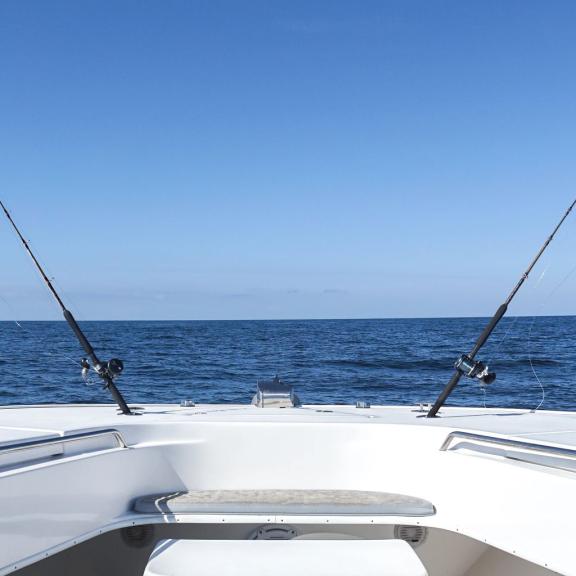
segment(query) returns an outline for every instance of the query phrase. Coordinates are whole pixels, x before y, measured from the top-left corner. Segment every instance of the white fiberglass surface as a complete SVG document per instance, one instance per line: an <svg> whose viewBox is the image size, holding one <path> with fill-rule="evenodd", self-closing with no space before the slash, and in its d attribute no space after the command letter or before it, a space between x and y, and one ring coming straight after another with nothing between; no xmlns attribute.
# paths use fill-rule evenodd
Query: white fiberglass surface
<svg viewBox="0 0 576 576"><path fill-rule="evenodd" d="M236 524L160 524L112 531L77 545L17 572L18 576L44 576L48 574L81 574L85 576L142 576L153 550L162 540L231 541L244 542L253 538L259 526ZM461 535L431 528L424 543L413 549L430 576L552 576L552 572L524 561L515 556L504 553ZM307 525L295 527L299 540L330 541L345 544L351 540L386 541L394 538L393 526L344 526ZM273 568L285 558L281 556L269 562L269 574L274 574ZM196 558L184 558L189 566L194 566ZM357 566L362 569L362 557ZM225 549L219 548L218 555Z"/></svg>
<svg viewBox="0 0 576 576"><path fill-rule="evenodd" d="M181 414L176 418L161 413L153 423L144 416L118 420L120 429L131 448L99 454L79 454L59 462L49 462L0 473L0 489L11 496L0 503L0 565L8 572L17 566L113 528L135 522L238 522L238 517L196 518L192 516L141 518L130 509L134 499L148 494L192 490L285 488L294 489L374 490L408 495L429 500L436 507L436 515L419 521L424 525L466 535L477 541L567 574L575 574L569 544L573 538L572 518L576 516L576 505L573 501L574 478L571 473L476 457L462 453L441 452L439 448L450 429L437 426L390 424L350 416L328 420L290 417L290 411L282 411L275 421L269 413L260 418L235 421L228 416L196 421ZM323 518L322 522L354 525L406 523L404 518ZM282 515L272 521L317 524L320 518ZM103 428L112 425L109 417L102 422ZM555 527L554 531L541 529L546 525ZM94 416L89 423L95 427Z"/></svg>
<svg viewBox="0 0 576 576"><path fill-rule="evenodd" d="M156 546L143 576L268 576L272 573L276 576L293 576L297 574L306 574L310 576L427 576L426 570L408 543L397 540L288 540L282 541L236 540L163 540Z"/></svg>

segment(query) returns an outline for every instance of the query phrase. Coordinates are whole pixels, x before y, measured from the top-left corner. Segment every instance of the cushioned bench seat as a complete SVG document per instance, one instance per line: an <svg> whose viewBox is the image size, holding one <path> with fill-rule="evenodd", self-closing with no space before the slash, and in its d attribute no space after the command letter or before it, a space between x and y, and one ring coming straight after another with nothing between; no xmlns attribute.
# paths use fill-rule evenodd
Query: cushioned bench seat
<svg viewBox="0 0 576 576"><path fill-rule="evenodd" d="M341 515L368 515L429 516L435 513L434 506L428 501L410 496L383 492L344 490L292 490L276 489L274 490L201 490L151 495L138 498L134 504L134 511L141 513L188 514L230 514Z"/></svg>

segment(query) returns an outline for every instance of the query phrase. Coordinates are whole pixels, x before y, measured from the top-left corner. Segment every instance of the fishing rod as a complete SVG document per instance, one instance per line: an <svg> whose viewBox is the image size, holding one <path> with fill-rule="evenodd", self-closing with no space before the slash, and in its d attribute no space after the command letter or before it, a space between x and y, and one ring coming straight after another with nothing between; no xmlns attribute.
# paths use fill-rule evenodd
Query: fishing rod
<svg viewBox="0 0 576 576"><path fill-rule="evenodd" d="M65 319L92 363L92 366L85 357L80 362L83 375L87 374L91 367L104 382L104 388L109 390L114 400L118 405L122 413L126 415L130 415L134 414L129 407L114 382L114 379L121 375L123 371L123 363L120 359L114 358L106 362L100 361L93 348L72 314L66 307L53 285L35 256L27 242L16 225L4 204L0 200L0 206L4 212L8 220L16 232L24 247L32 259L35 265L47 286L61 308Z"/></svg>
<svg viewBox="0 0 576 576"><path fill-rule="evenodd" d="M496 373L488 371L488 366L482 362L474 360L476 355L486 342L506 312L509 305L552 240L576 204L576 200L574 200L532 261L507 298L500 306L477 340L469 354L462 354L454 364L455 370L451 379L445 387L426 416L430 418L436 417L437 413L459 382L462 376L479 379L483 385L490 385L496 378Z"/></svg>

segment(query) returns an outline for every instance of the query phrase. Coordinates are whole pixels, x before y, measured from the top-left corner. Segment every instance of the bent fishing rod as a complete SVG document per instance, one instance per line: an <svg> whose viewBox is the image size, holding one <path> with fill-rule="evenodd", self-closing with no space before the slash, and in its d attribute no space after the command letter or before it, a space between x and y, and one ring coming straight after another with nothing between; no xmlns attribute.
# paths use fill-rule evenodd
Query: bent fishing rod
<svg viewBox="0 0 576 576"><path fill-rule="evenodd" d="M452 377L439 396L425 417L432 418L436 415L463 376L479 379L483 385L490 385L496 378L496 373L488 371L488 365L474 359L488 339L506 312L509 305L552 240L576 204L576 200L574 200L536 255L507 298L500 306L477 340L469 354L462 354L454 364L455 370Z"/></svg>
<svg viewBox="0 0 576 576"><path fill-rule="evenodd" d="M72 314L66 307L32 251L29 245L14 222L10 214L2 202L0 200L0 206L4 212L8 220L14 229L24 247L32 259L42 278L62 310L65 319L75 335L88 357L90 358L92 365L90 365L86 358L82 359L80 363L83 375L88 373L89 369L92 368L104 382L104 388L109 390L114 400L118 405L122 413L126 415L130 415L134 414L127 404L122 395L114 383L114 379L121 375L123 368L123 362L115 357L107 362L100 361L93 348Z"/></svg>

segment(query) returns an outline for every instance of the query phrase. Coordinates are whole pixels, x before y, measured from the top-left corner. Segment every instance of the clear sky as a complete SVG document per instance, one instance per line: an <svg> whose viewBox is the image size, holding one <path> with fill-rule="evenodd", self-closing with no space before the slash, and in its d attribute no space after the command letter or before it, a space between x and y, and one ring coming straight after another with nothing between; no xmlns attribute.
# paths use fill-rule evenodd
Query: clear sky
<svg viewBox="0 0 576 576"><path fill-rule="evenodd" d="M0 6L0 194L80 319L187 319L472 316L493 314L576 193L576 2L558 0L382 0L376 1L220 0L2 0ZM512 309L513 314L576 314L576 274L556 287L575 265L576 218L574 214ZM0 220L0 319L54 319L60 316L6 222Z"/></svg>

